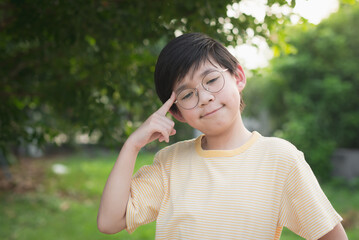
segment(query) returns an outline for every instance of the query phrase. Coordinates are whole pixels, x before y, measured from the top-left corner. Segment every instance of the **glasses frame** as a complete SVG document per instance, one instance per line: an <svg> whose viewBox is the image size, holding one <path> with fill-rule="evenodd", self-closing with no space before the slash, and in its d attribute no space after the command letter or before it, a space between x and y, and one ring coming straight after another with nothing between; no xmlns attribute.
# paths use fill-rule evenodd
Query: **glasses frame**
<svg viewBox="0 0 359 240"><path fill-rule="evenodd" d="M194 88L188 88L181 90L182 91L178 93L176 97L177 98L181 93L182 92L189 89L193 89L194 90L197 97L197 102L194 107L189 108L185 108L178 103L178 100L177 100L173 103L180 107L184 109L189 110L196 108L198 105L199 101L198 86L201 85L202 85L203 89L207 91L208 92L213 93L217 93L221 91L224 88L226 80L223 74L223 72L225 72L229 69L223 69L221 70L216 70L212 71L202 78L201 83L200 83ZM218 91L212 92L214 91L210 91L204 86L203 82L205 78L206 78L208 74L212 73L213 72L218 72L222 75L223 79L223 85Z"/></svg>

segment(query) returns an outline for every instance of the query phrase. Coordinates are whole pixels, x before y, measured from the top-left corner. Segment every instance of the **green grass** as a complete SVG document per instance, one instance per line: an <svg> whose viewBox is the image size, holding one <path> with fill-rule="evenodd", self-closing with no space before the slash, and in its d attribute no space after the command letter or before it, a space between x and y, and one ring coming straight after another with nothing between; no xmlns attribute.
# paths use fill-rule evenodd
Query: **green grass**
<svg viewBox="0 0 359 240"><path fill-rule="evenodd" d="M91 155L83 153L60 159L44 161L43 166L46 170L44 180L34 191L26 192L21 194L12 192L0 193L0 239L9 240L29 240L36 239L73 240L112 239L154 239L155 233L155 223L142 226L130 235L126 231L113 235L106 235L99 232L96 225L96 219L98 207L103 188L117 156L115 153L106 155L100 154ZM352 212L359 212L359 191L338 185L331 184L322 186L328 197L336 209L343 215ZM150 164L153 160L153 155L142 153L136 163L136 171L141 165ZM67 174L59 175L52 172L51 168L56 162L64 165L70 170ZM346 229L349 239L359 239L359 227L357 221L351 228ZM302 239L284 228L281 239Z"/></svg>
<svg viewBox="0 0 359 240"><path fill-rule="evenodd" d="M106 235L101 233L97 230L96 221L98 207L103 188L118 154L112 154L93 158L83 154L69 157L65 159L52 160L44 163L46 169L46 176L43 183L36 191L19 194L10 192L0 194L0 239L9 240L22 239L20 240L43 239L65 240L80 239L150 239L154 239L154 235L155 223L142 226L130 235L126 231L113 235ZM58 163L65 165L69 170L68 174L58 175L52 172L51 167ZM136 165L136 170L141 166L152 162L153 154L142 154Z"/></svg>

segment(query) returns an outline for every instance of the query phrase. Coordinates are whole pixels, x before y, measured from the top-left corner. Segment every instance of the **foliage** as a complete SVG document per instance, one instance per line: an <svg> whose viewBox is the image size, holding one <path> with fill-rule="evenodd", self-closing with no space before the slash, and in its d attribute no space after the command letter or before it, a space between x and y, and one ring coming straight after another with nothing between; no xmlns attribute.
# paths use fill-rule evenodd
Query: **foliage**
<svg viewBox="0 0 359 240"><path fill-rule="evenodd" d="M339 12L317 26L304 25L295 27L287 31L288 43L294 47L296 52L291 54L281 56L273 60L271 68L264 71L261 79L254 80L264 84L258 91L271 111L273 128L277 130L276 134L290 140L304 152L308 161L318 176L324 179L328 179L330 174L330 165L329 160L335 148L359 148L358 136L359 132L359 51L358 47L359 41L359 33L356 29L359 22L359 5L343 5Z"/></svg>
<svg viewBox="0 0 359 240"><path fill-rule="evenodd" d="M118 145L159 105L152 81L156 58L164 44L176 34L194 31L204 32L226 44L235 45L247 40L247 29L252 29L256 35L268 38L270 32L277 31L289 18L283 15L268 14L262 23L249 15L240 12L238 17L227 17L227 10L233 4L240 1L227 0L199 1L184 0L178 1L136 1L81 0L77 1L37 0L0 1L0 148L4 149L25 142L40 144L54 141L62 132L66 136L64 141L71 141L76 133L100 133L100 143ZM286 0L270 0L267 5L288 5Z"/></svg>

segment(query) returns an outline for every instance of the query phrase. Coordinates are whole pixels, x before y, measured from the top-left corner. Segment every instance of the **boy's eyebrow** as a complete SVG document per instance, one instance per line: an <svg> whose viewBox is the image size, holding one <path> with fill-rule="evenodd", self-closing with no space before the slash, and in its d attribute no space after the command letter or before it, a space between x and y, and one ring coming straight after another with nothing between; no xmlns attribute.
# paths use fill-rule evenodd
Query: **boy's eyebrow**
<svg viewBox="0 0 359 240"><path fill-rule="evenodd" d="M210 68L208 69L207 69L200 74L200 75L202 78L207 75L207 74L211 72L216 71L216 69Z"/></svg>
<svg viewBox="0 0 359 240"><path fill-rule="evenodd" d="M208 74L209 73L216 70L217 69L210 68L205 70L200 74L201 79L202 78ZM177 94L183 90L187 88L188 84L184 84L182 85L175 90L176 95Z"/></svg>
<svg viewBox="0 0 359 240"><path fill-rule="evenodd" d="M178 87L175 91L176 96L178 94L183 90L187 88L187 84L183 84L185 85L181 85L179 88Z"/></svg>

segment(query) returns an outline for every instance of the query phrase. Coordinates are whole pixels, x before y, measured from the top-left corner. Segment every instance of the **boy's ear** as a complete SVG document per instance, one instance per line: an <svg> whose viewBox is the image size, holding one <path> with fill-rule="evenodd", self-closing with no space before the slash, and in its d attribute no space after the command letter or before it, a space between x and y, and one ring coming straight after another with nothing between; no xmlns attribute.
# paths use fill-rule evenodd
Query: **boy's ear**
<svg viewBox="0 0 359 240"><path fill-rule="evenodd" d="M243 90L246 84L246 78L243 70L241 66L238 63L237 68L237 73L235 77L236 77L236 83L240 92Z"/></svg>
<svg viewBox="0 0 359 240"><path fill-rule="evenodd" d="M172 110L170 109L169 111L172 116L176 119L181 122L186 122L181 113L179 110Z"/></svg>

